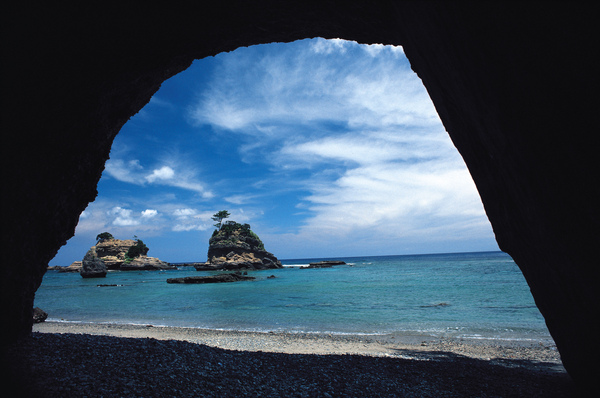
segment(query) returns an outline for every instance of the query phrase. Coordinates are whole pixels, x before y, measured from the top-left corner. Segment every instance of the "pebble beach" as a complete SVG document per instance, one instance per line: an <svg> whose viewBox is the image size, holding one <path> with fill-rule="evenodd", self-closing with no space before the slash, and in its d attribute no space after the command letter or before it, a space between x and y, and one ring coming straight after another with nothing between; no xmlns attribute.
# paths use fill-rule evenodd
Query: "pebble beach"
<svg viewBox="0 0 600 398"><path fill-rule="evenodd" d="M32 337L10 347L3 359L8 382L4 386L18 392L20 397L151 397L158 396L235 397L242 396L265 397L570 397L579 396L572 381L562 366L556 346L519 341L456 339L403 335L354 335L234 331L191 328L89 323L45 322L35 325Z"/></svg>

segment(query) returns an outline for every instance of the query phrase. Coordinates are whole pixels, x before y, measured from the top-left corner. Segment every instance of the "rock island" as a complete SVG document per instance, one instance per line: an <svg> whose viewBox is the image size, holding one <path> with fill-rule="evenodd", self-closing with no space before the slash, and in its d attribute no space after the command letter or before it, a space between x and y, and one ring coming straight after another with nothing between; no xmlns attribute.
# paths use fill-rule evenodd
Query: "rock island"
<svg viewBox="0 0 600 398"><path fill-rule="evenodd" d="M282 268L281 262L271 253L265 250L264 244L261 240L251 229L249 224L242 224L232 221L226 221L228 222L215 224L218 228L213 234L209 241L208 258L207 262L194 265L196 269L200 271L209 270L237 270L241 269L256 270Z"/></svg>
<svg viewBox="0 0 600 398"><path fill-rule="evenodd" d="M105 232L97 236L97 244L89 249L81 263L80 275L85 278L98 277L102 277L106 276L107 270L150 270L173 269L177 268L157 258L146 256L149 249L140 239L126 240L115 239L111 234Z"/></svg>

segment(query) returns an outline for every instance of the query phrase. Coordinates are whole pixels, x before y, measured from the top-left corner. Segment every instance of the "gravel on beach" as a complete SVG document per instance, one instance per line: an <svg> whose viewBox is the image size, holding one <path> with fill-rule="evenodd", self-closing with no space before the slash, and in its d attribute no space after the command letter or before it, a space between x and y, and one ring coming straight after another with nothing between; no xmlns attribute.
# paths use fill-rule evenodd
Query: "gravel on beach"
<svg viewBox="0 0 600 398"><path fill-rule="evenodd" d="M5 397L302 397L578 397L574 383L562 368L556 348L551 345L478 342L389 335L383 336L240 332L185 328L46 322L34 325L33 336L9 347L3 355L3 389L17 391Z"/></svg>

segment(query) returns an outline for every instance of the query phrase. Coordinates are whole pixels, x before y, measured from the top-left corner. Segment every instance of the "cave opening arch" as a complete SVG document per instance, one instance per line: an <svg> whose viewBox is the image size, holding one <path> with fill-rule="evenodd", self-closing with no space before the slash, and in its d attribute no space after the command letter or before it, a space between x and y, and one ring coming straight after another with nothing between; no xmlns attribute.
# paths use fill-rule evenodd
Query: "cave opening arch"
<svg viewBox="0 0 600 398"><path fill-rule="evenodd" d="M323 2L318 5L280 4L267 1L260 5L235 2L207 7L200 13L192 9L135 8L62 10L48 7L18 9L5 14L4 29L13 33L6 42L7 57L4 79L3 129L11 132L11 146L3 146L3 181L12 189L4 200L3 238L7 248L3 256L2 295L7 307L7 342L30 332L33 297L49 260L73 233L79 213L96 197L96 187L115 135L130 116L140 110L165 79L186 68L193 60L247 45L314 37L342 38L359 42L402 45L415 71L423 81L450 136L470 169L501 248L512 256L522 270L559 349L567 370L578 380L591 380L598 328L590 323L598 313L598 298L591 275L597 260L593 251L598 241L598 195L589 173L598 174L589 140L596 101L590 101L598 87L597 62L589 53L597 37L593 14L583 7L567 5L545 5L541 13L536 5L388 2Z"/></svg>

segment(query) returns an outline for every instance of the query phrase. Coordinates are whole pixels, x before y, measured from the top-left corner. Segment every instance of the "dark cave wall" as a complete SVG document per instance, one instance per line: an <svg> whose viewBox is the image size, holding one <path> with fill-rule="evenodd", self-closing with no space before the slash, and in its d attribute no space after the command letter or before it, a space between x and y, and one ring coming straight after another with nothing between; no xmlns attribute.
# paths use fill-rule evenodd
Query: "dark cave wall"
<svg viewBox="0 0 600 398"><path fill-rule="evenodd" d="M591 343L600 330L591 321L599 312L597 291L591 282L598 260L590 249L599 245L598 214L591 204L598 203L598 192L592 181L598 176L589 135L593 128L598 85L597 62L590 59L590 40L594 39L592 20L583 15L588 10L567 8L564 3L541 7L537 4L521 5L517 8L495 5L482 9L469 5L438 7L429 15L431 26L414 27L404 21L419 18L416 13L400 13L400 26L421 30L421 35L405 33L405 50L413 68L422 79L451 138L464 159L476 184L501 249L511 255L524 274L536 302L561 353L564 365L572 375L592 374L594 357L599 352Z"/></svg>
<svg viewBox="0 0 600 398"><path fill-rule="evenodd" d="M2 16L4 54L2 82L3 178L3 234L1 292L6 311L5 342L30 333L33 298L49 261L73 233L80 213L96 195L96 188L114 137L124 123L145 105L164 80L188 67L193 60L248 45L313 37L339 37L363 43L402 44L412 66L423 81L448 132L472 174L501 249L509 253L522 270L559 349L567 370L580 381L591 376L591 362L599 354L594 341L599 329L590 322L598 315L598 293L593 290L592 270L598 262L593 251L598 247L597 172L590 136L595 125L597 78L595 15L587 9L565 3L539 4L397 2L323 1L311 3L229 1L222 5L164 8L158 5L135 8L82 5L75 9L10 7Z"/></svg>

